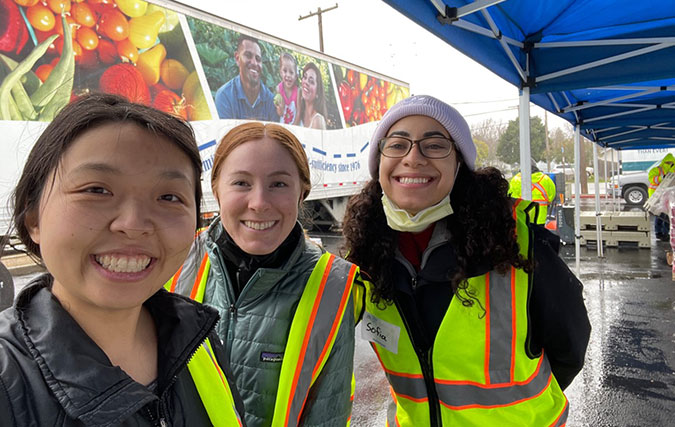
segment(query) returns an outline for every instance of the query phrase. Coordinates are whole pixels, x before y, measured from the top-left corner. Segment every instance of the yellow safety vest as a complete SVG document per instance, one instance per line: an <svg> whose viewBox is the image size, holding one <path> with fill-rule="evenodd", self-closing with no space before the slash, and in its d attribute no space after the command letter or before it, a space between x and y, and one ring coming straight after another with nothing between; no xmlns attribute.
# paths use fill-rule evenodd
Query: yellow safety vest
<svg viewBox="0 0 675 427"><path fill-rule="evenodd" d="M218 427L223 427L242 426L241 419L236 409L233 396L230 389L229 384L216 359L210 342L207 338L198 349L191 359L188 364L188 369L197 389L198 393L213 426Z"/></svg>
<svg viewBox="0 0 675 427"><path fill-rule="evenodd" d="M319 375L329 356L346 310L358 269L355 265L326 252L319 259L308 280L293 318L283 358L272 423L272 427L298 426L310 390ZM189 297L199 302L203 301L210 265L209 254L204 254ZM170 291L174 292L181 270L164 286ZM352 378L352 399L354 388L354 382Z"/></svg>
<svg viewBox="0 0 675 427"><path fill-rule="evenodd" d="M531 175L532 187L532 201L536 203L539 207L538 211L532 211L536 213L534 220L538 224L545 224L547 219L548 205L552 202L555 197L556 191L555 184L552 179L542 172L536 172ZM509 192L512 198L520 198L522 194L521 174L519 173L511 179Z"/></svg>
<svg viewBox="0 0 675 427"><path fill-rule="evenodd" d="M568 402L553 375L545 352L531 360L526 353L528 322L528 274L521 270L513 268L504 276L494 271L468 279L468 291L475 303L467 308L459 298L453 298L436 335L433 347L427 356L431 372L425 373L396 305L383 306L372 303L368 294L366 301L365 327L377 332L371 342L390 384L393 403L388 413L387 425L400 427L431 426L432 416L440 426L563 426L567 420ZM513 215L517 217L517 233L521 254L528 255L529 232L526 221L525 203L517 203ZM369 294L371 284L367 282L366 289Z"/></svg>
<svg viewBox="0 0 675 427"><path fill-rule="evenodd" d="M660 184L664 177L669 173L675 171L675 158L672 154L668 153L662 160L659 165L649 170L648 173L649 182L648 189L648 193L649 197L651 197Z"/></svg>

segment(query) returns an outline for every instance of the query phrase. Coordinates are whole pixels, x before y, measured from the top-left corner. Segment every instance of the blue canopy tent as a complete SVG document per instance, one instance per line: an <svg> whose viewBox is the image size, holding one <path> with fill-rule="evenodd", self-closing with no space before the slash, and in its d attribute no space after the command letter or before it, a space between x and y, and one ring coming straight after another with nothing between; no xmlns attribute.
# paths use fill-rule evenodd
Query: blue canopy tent
<svg viewBox="0 0 675 427"><path fill-rule="evenodd" d="M571 122L575 128L575 158L579 159L580 133L600 146L621 149L652 148L675 145L675 0L520 0L384 0L392 7L520 89L521 165L529 165L530 155L529 136L529 101ZM522 174L523 198L530 195L529 173ZM577 202L575 212L577 254L579 254L579 207ZM575 170L576 194L580 194L578 164Z"/></svg>

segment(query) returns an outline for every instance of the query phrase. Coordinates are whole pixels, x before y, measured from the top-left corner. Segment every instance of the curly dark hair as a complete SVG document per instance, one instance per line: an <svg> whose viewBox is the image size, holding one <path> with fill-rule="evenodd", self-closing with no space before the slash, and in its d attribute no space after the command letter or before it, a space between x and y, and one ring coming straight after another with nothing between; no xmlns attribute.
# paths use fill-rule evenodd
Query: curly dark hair
<svg viewBox="0 0 675 427"><path fill-rule="evenodd" d="M451 195L454 213L444 219L452 236L451 243L457 255L457 270L449 280L454 294L465 304L471 304L469 293L457 291L468 287L467 274L470 260L477 259L503 274L512 266L532 272L533 263L520 255L515 230L516 225L512 210L513 200L508 196L509 184L498 169L491 167L483 168L474 172L463 166L459 170ZM352 197L348 204L343 226L347 259L360 266L362 272L373 285L372 303L392 304L393 299L393 281L391 276L397 242L397 232L388 227L381 201L382 190L378 180L369 181L360 193Z"/></svg>

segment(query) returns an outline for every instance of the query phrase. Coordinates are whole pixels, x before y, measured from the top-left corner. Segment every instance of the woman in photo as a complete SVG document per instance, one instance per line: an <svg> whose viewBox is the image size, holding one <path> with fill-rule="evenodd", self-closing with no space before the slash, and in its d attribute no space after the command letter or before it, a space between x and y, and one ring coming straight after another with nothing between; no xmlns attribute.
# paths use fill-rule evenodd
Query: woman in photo
<svg viewBox="0 0 675 427"><path fill-rule="evenodd" d="M145 106L134 104L114 95L86 95L63 109L47 127L30 152L14 194L14 223L19 237L30 253L42 259L47 271L23 289L12 307L0 313L0 418L3 426L160 425L185 426L242 426L238 413L243 413L239 397L228 383L229 372L215 328L219 316L215 310L160 289L183 262L193 240L199 216L201 160L192 129L187 122Z"/></svg>
<svg viewBox="0 0 675 427"><path fill-rule="evenodd" d="M304 66L302 76L301 93L298 116L295 124L300 126L317 129L326 129L326 104L324 88L320 70L314 62L309 62Z"/></svg>

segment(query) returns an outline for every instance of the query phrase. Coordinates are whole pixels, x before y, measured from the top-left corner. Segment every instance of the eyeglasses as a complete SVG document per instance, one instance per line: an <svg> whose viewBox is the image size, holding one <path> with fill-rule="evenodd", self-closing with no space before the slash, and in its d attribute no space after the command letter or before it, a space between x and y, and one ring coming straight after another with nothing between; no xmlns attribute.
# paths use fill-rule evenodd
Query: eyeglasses
<svg viewBox="0 0 675 427"><path fill-rule="evenodd" d="M424 157L432 159L439 159L447 157L454 151L454 145L452 140L446 137L436 136L428 137L416 140L400 136L389 136L381 139L379 143L379 151L383 156L391 158L401 158L407 156L412 149L413 145L417 144L420 152Z"/></svg>

